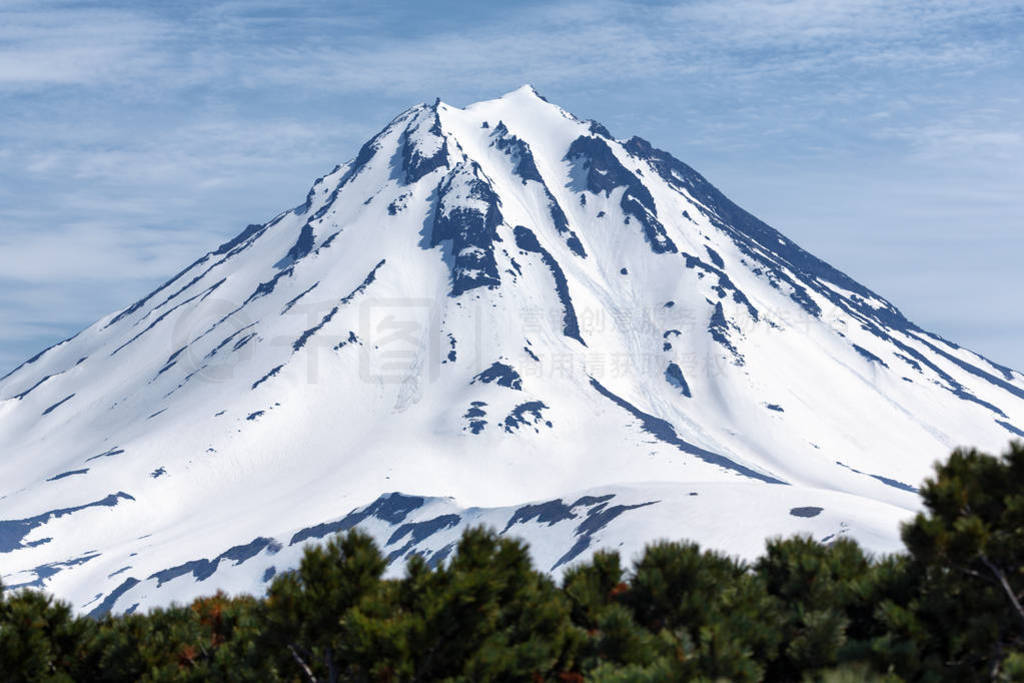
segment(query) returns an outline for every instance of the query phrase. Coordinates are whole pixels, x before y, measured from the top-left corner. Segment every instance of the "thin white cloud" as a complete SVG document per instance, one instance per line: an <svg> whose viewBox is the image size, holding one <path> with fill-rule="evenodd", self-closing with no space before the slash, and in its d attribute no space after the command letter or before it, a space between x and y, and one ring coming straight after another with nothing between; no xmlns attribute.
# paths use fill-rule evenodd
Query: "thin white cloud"
<svg viewBox="0 0 1024 683"><path fill-rule="evenodd" d="M0 270L4 279L33 284L58 283L89 283L152 278L155 274L174 271L208 249L216 237L206 232L176 228L152 228L141 230L134 226L92 221L78 221L50 226L47 230L7 228L0 233Z"/></svg>
<svg viewBox="0 0 1024 683"><path fill-rule="evenodd" d="M163 57L159 45L173 30L171 26L134 12L68 7L41 9L37 6L0 6L0 87L87 84L124 78L150 71L161 64Z"/></svg>

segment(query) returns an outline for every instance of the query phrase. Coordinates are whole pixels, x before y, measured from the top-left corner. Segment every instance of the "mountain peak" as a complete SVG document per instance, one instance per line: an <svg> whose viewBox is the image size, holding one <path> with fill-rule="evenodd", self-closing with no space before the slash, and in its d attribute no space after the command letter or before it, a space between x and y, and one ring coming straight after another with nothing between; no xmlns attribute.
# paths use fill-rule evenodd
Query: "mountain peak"
<svg viewBox="0 0 1024 683"><path fill-rule="evenodd" d="M465 106L465 111L488 110L496 110L501 109L526 113L533 111L540 112L556 112L561 116L571 116L560 107L552 103L538 92L532 84L527 84L493 99L483 100Z"/></svg>
<svg viewBox="0 0 1024 683"><path fill-rule="evenodd" d="M87 612L154 606L223 588L259 593L273 573L295 566L302 544L357 525L377 535L395 573L412 553L443 562L462 527L484 523L533 540L539 566L554 572L606 545L634 553L645 542L672 532L747 558L760 553L764 536L802 532L823 540L850 533L878 553L898 548L898 523L919 505L914 486L955 445L968 442L993 451L1024 429L1024 377L913 326L888 302L738 207L688 165L641 139L616 140L598 123L574 117L525 86L498 98L459 108L438 102L405 110L344 163L316 181L302 203L205 254L141 300L31 359L0 381L0 558L5 586L44 586Z"/></svg>
<svg viewBox="0 0 1024 683"><path fill-rule="evenodd" d="M549 102L546 98L542 96L532 84L526 83L518 88L507 93L501 96L499 99L513 99L527 97L540 100L545 102Z"/></svg>

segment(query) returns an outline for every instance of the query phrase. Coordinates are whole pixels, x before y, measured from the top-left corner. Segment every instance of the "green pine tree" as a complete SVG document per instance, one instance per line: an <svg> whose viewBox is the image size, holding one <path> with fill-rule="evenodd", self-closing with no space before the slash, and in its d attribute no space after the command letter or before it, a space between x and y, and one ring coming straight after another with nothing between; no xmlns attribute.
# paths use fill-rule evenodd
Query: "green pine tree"
<svg viewBox="0 0 1024 683"><path fill-rule="evenodd" d="M1000 458L985 454L975 449L956 449L947 462L937 465L935 475L925 482L920 492L926 509L903 528L903 537L914 568L921 576L920 595L910 608L920 625L916 627L924 662L946 680L976 680L996 678L1019 666L1019 656L1010 657L1024 650L1024 504L1024 444L1015 441Z"/></svg>

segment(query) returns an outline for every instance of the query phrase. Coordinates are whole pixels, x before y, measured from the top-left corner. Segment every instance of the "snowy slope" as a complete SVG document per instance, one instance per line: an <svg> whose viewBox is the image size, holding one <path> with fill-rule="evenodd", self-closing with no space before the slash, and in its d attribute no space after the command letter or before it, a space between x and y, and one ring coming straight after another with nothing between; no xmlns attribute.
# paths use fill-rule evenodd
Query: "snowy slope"
<svg viewBox="0 0 1024 683"><path fill-rule="evenodd" d="M914 326L890 303L819 260L729 201L694 170L639 138L616 140L598 123L578 119L526 88L461 109L438 102L404 111L361 149L355 159L317 180L303 204L243 233L201 258L145 298L40 354L0 381L0 573L5 584L43 586L85 611L152 606L224 589L258 592L271 575L296 564L306 529L357 523L376 535L400 572L401 558L417 551L440 559L463 526L483 522L531 541L539 567L554 571L604 545L633 553L655 537L688 538L750 558L767 535L805 531L823 539L847 532L878 552L898 548L898 523L919 505L913 488L950 449L964 443L997 450L1024 427L1024 377Z"/></svg>

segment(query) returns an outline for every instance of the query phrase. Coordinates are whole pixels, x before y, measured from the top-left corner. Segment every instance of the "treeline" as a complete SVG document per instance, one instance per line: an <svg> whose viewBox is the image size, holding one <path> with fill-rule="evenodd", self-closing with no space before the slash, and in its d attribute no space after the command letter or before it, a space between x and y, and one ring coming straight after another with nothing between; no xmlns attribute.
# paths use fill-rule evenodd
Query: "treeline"
<svg viewBox="0 0 1024 683"><path fill-rule="evenodd" d="M34 590L13 591L0 597L0 679L7 681L612 681L935 681L1024 680L1024 444L1014 443L1001 458L958 449L921 488L925 510L903 528L906 553L874 560L849 539L823 545L805 537L769 541L765 555L751 565L689 543L654 543L629 569L616 553L604 552L566 572L560 586L532 567L526 545L483 529L466 531L450 561L432 569L415 557L400 580L381 579L386 563L370 537L354 531L306 551L299 569L276 577L265 598L213 596L183 606L97 620L75 616L68 606Z"/></svg>

